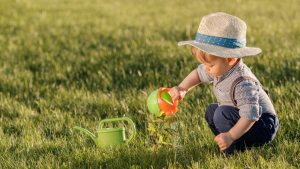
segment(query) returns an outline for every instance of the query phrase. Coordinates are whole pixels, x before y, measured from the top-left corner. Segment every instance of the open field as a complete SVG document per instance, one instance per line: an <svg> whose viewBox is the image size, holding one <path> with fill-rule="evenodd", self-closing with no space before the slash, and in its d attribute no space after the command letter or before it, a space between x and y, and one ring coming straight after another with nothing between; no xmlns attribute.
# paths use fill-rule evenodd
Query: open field
<svg viewBox="0 0 300 169"><path fill-rule="evenodd" d="M281 1L283 0L223 1L219 0L185 1L176 0L170 1L154 0L150 1L132 0L113 1L97 0L0 0L0 168L165 168L300 168L300 11L300 2L296 0ZM175 147L158 143L149 132L149 120L146 102L148 94L159 87L171 87L178 84L189 72L197 66L197 61L191 56L189 47L177 47L177 41L193 39L202 16L215 11L222 11L238 16L248 23L247 41L248 46L258 46L264 51L256 57L245 58L244 62L250 67L264 85L270 92L281 123L280 130L274 142L261 148L254 148L244 153L238 153L230 157L222 155L213 141L213 136L204 119L204 112L207 105L216 101L209 85L202 85L193 89L179 106L180 110L175 117L179 136ZM101 119L125 116L132 118L137 128L137 136L131 144L117 149L98 149L89 138L73 130L74 125L79 125L94 131Z"/></svg>

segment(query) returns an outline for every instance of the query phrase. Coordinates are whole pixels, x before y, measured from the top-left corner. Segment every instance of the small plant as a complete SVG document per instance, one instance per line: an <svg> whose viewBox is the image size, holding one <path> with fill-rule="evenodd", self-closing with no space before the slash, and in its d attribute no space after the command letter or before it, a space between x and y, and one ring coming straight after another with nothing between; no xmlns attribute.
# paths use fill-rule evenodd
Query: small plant
<svg viewBox="0 0 300 169"><path fill-rule="evenodd" d="M150 143L151 144L153 145L152 148L155 149L160 147L164 145L172 146L172 147L176 146L178 138L178 130L177 117L175 116L163 116L159 117L149 116L148 121L148 128Z"/></svg>

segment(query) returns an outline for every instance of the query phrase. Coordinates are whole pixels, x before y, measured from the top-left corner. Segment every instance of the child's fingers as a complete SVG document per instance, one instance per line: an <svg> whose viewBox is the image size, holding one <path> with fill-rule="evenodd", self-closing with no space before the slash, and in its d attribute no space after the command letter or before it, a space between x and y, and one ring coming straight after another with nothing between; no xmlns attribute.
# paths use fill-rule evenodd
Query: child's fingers
<svg viewBox="0 0 300 169"><path fill-rule="evenodd" d="M223 151L227 149L227 146L224 144L220 146L220 150L222 150Z"/></svg>
<svg viewBox="0 0 300 169"><path fill-rule="evenodd" d="M218 137L217 135L214 139L215 142L218 143Z"/></svg>
<svg viewBox="0 0 300 169"><path fill-rule="evenodd" d="M219 147L221 145L221 141L219 137L217 135L214 140L218 145Z"/></svg>
<svg viewBox="0 0 300 169"><path fill-rule="evenodd" d="M172 88L171 89L169 93L173 98L175 96L177 92L175 88L174 87Z"/></svg>
<svg viewBox="0 0 300 169"><path fill-rule="evenodd" d="M180 94L178 90L174 87L170 90L170 94L172 98L172 100L176 101L174 100L180 100Z"/></svg>
<svg viewBox="0 0 300 169"><path fill-rule="evenodd" d="M220 150L222 150L222 151L227 149L229 147L227 143L225 142L221 142L219 146Z"/></svg>
<svg viewBox="0 0 300 169"><path fill-rule="evenodd" d="M221 139L221 134L220 134L216 136L215 136L214 140L216 141L220 141Z"/></svg>
<svg viewBox="0 0 300 169"><path fill-rule="evenodd" d="M221 142L219 142L218 145L221 151L225 150L227 147L227 145Z"/></svg>
<svg viewBox="0 0 300 169"><path fill-rule="evenodd" d="M180 100L180 96L177 95L171 98L173 99L171 100L175 101Z"/></svg>
<svg viewBox="0 0 300 169"><path fill-rule="evenodd" d="M179 98L178 97L179 95L175 92L170 92L170 95L174 101L175 100Z"/></svg>
<svg viewBox="0 0 300 169"><path fill-rule="evenodd" d="M226 150L229 146L228 145L222 138L222 133L218 135L214 138L214 140L217 144L220 150L222 151Z"/></svg>

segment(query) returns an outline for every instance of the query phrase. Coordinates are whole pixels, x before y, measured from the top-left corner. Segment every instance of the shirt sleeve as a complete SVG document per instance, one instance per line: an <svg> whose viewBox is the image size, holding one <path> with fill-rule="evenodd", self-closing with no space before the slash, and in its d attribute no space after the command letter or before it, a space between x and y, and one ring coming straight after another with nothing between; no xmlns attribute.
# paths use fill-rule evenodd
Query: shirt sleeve
<svg viewBox="0 0 300 169"><path fill-rule="evenodd" d="M235 92L235 99L237 103L237 107L239 108L239 114L241 117L243 116L250 120L255 120L255 121L259 120L260 117L262 113L261 107L259 105L259 84L257 84L251 80L245 80L236 85Z"/></svg>
<svg viewBox="0 0 300 169"><path fill-rule="evenodd" d="M204 64L200 64L197 69L198 75L200 79L201 83L208 83L213 81L213 77L204 70Z"/></svg>

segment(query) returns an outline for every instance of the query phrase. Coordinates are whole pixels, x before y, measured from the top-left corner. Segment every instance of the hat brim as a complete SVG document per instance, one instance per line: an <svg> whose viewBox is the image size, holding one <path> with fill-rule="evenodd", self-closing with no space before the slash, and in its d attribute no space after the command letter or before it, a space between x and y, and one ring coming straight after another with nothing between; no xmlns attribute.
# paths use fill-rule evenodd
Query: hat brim
<svg viewBox="0 0 300 169"><path fill-rule="evenodd" d="M253 56L258 54L261 53L261 49L260 48L250 47L237 48L231 49L233 48L228 48L212 45L204 43L201 43L194 40L190 40L192 41L182 41L178 42L178 46L189 45L190 45L199 49L210 54L225 58L232 58L232 57L236 58L240 58L248 56Z"/></svg>

